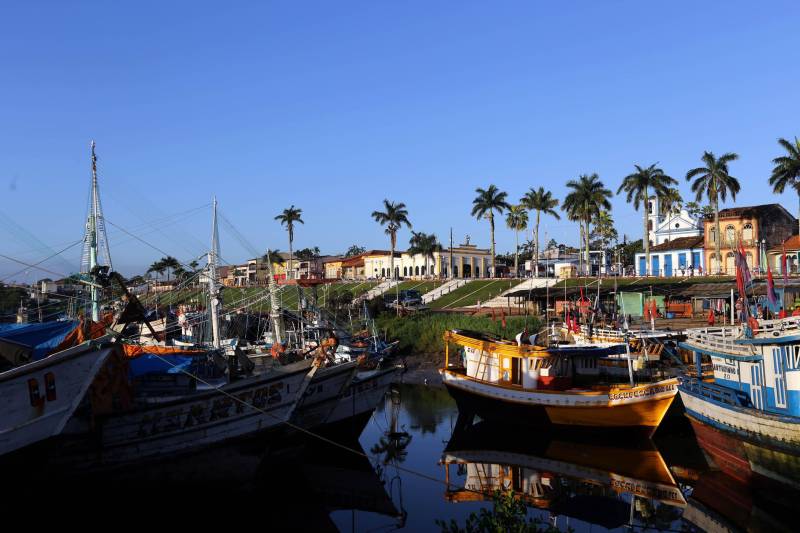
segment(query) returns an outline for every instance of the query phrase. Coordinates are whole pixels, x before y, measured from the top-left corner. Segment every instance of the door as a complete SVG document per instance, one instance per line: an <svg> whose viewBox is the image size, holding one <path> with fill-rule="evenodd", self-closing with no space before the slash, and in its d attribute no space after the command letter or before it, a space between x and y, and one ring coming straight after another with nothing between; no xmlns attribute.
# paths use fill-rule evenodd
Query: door
<svg viewBox="0 0 800 533"><path fill-rule="evenodd" d="M687 257L685 253L679 253L678 256L678 265L679 269L685 269L687 266Z"/></svg>
<svg viewBox="0 0 800 533"><path fill-rule="evenodd" d="M660 267L659 269L660 262L660 258L656 255L651 258L652 267L651 268L651 275L656 276L658 276L660 272Z"/></svg>
<svg viewBox="0 0 800 533"><path fill-rule="evenodd" d="M639 262L639 270L638 275L642 276L646 275L646 261L645 257L640 257Z"/></svg>
<svg viewBox="0 0 800 533"><path fill-rule="evenodd" d="M668 277L672 276L672 254L666 254L664 257L664 276Z"/></svg>
<svg viewBox="0 0 800 533"><path fill-rule="evenodd" d="M700 252L692 252L692 265L696 270L701 264L701 257Z"/></svg>

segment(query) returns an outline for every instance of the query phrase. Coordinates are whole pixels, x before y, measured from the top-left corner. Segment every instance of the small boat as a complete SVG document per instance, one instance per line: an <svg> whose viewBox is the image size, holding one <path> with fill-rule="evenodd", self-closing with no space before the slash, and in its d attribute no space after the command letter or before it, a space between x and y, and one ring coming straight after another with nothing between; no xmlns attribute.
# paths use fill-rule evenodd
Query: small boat
<svg viewBox="0 0 800 533"><path fill-rule="evenodd" d="M460 330L452 330L445 333L445 365L440 371L445 385L458 404L460 411L475 414L484 419L501 419L514 424L529 425L551 424L573 428L623 429L650 435L656 430L677 392L677 379L657 368L651 367L647 361L628 355L596 355L594 347L549 347L520 344L495 338L484 334ZM450 356L450 343L462 348L462 358ZM620 368L625 371L626 382L621 381Z"/></svg>
<svg viewBox="0 0 800 533"><path fill-rule="evenodd" d="M793 317L779 320L757 322L757 329L739 326L691 329L686 331L687 338L680 346L694 354L696 369L704 369L703 359L710 360L713 376L702 374L686 375L681 378L679 389L682 400L699 442L724 472L744 483L759 478L800 488L800 319Z"/></svg>
<svg viewBox="0 0 800 533"><path fill-rule="evenodd" d="M114 348L103 342L90 341L77 346L15 367L0 373L0 404L4 410L0 425L0 456L23 448L58 435L80 404L96 376L114 352ZM7 348L12 346L20 353L26 352L27 346L6 340L1 343Z"/></svg>

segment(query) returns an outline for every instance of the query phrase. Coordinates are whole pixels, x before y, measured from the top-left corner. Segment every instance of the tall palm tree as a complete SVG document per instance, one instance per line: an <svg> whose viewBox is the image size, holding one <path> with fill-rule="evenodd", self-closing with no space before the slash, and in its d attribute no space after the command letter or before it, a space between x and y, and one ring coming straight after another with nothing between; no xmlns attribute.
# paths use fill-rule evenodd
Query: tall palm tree
<svg viewBox="0 0 800 533"><path fill-rule="evenodd" d="M175 258L171 256L167 256L161 260L163 266L167 272L167 282L170 278L170 272L174 274L176 270L182 267L179 261Z"/></svg>
<svg viewBox="0 0 800 533"><path fill-rule="evenodd" d="M513 205L509 207L506 218L506 224L508 228L514 230L515 234L515 241L516 245L515 250L514 273L515 277L519 276L519 232L527 229L528 221L528 213L524 205L520 204L518 205Z"/></svg>
<svg viewBox="0 0 800 533"><path fill-rule="evenodd" d="M539 187L538 191L532 188L521 198L520 202L529 210L536 211L536 219L533 227L535 248L533 256L535 265L534 272L538 278L539 235L539 230L540 218L542 214L552 216L560 221L560 217L556 209L559 203L558 199L554 198L550 191L545 191L543 187Z"/></svg>
<svg viewBox="0 0 800 533"><path fill-rule="evenodd" d="M696 201L700 202L704 195L708 198L714 213L715 235L715 256L717 263L717 274L722 274L722 261L720 248L719 199L725 201L729 192L734 200L740 189L739 180L729 174L728 164L738 158L737 153L725 153L717 159L711 151L705 151L701 159L705 165L689 170L686 175L686 181L692 181L691 190L696 194Z"/></svg>
<svg viewBox="0 0 800 533"><path fill-rule="evenodd" d="M773 159L774 166L769 182L773 187L774 192L779 194L784 192L787 186L794 188L798 195L800 201L800 142L796 137L793 144L782 137L777 141L786 151L786 155ZM800 210L798 213L798 220L800 225Z"/></svg>
<svg viewBox="0 0 800 533"><path fill-rule="evenodd" d="M283 210L283 212L274 218L279 221L281 225L285 226L288 234L289 250L289 260L287 273L288 273L287 279L293 275L293 249L294 227L295 223L305 224L301 217L302 217L302 209L298 208L291 204L291 207Z"/></svg>
<svg viewBox="0 0 800 533"><path fill-rule="evenodd" d="M678 184L676 180L665 174L663 170L653 164L648 167L635 166L636 172L625 177L617 192L619 195L623 190L627 193L626 198L628 203L632 202L635 209L643 208L643 240L646 262L644 275L649 275L651 266L650 259L650 246L648 220L650 212L649 201L651 191L656 197L662 198L669 186Z"/></svg>
<svg viewBox="0 0 800 533"><path fill-rule="evenodd" d="M581 222L583 237L585 267L590 270L589 246L590 224L592 219L602 210L611 210L609 199L612 194L604 185L597 174L580 175L578 179L567 182L567 187L572 190L564 199L562 208L567 214L569 219Z"/></svg>
<svg viewBox="0 0 800 533"><path fill-rule="evenodd" d="M400 202L391 202L387 199L384 199L384 211L373 211L372 218L382 226L386 226L385 234L389 235L391 248L390 257L390 273L389 278L394 280L395 276L394 262L395 250L397 242L397 232L405 225L409 228L413 227L408 218L408 212L404 203Z"/></svg>
<svg viewBox="0 0 800 533"><path fill-rule="evenodd" d="M477 195L473 202L473 206L471 214L478 219L488 218L490 227L492 277L496 277L495 248L495 233L494 212L502 213L506 209L510 208L510 204L506 201L507 193L499 190L495 185L491 184L487 189L476 188Z"/></svg>

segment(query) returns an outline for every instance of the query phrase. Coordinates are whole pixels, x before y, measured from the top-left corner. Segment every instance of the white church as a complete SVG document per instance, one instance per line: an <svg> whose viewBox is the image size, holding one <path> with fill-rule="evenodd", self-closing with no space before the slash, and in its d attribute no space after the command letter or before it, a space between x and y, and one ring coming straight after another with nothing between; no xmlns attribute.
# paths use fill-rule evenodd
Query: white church
<svg viewBox="0 0 800 533"><path fill-rule="evenodd" d="M703 250L703 220L692 217L684 207L664 213L660 208L658 197L651 197L648 203L648 238L650 242L651 259L648 266L644 252L636 255L635 266L638 277L647 275L667 277L676 276L693 276L705 273L706 268Z"/></svg>

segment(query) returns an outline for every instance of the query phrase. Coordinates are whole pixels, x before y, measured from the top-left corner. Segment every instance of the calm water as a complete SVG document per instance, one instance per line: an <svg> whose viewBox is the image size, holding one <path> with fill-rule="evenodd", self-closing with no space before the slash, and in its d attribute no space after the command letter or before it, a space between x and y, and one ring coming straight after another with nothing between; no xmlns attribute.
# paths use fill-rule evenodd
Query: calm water
<svg viewBox="0 0 800 533"><path fill-rule="evenodd" d="M496 488L513 489L525 499L529 514L564 530L587 531L620 530L795 530L789 509L797 500L797 493L756 490L709 468L690 428L678 411L666 420L653 441L635 442L598 435L589 440L542 432L529 432L479 423L464 428L455 405L443 388L402 384L388 397L360 431L354 429L349 437L338 437L345 446L366 456L336 448L313 439L288 436L237 444L176 460L171 458L150 466L92 475L84 473L54 473L37 454L24 464L0 465L3 480L0 509L6 515L39 519L56 518L64 524L110 519L126 523L195 525L257 523L271 531L438 531L436 521L455 519L462 525L469 514L492 505L486 501Z"/></svg>

